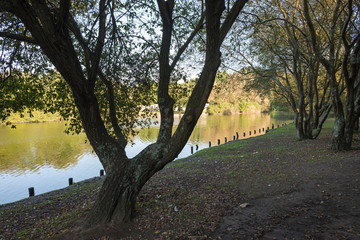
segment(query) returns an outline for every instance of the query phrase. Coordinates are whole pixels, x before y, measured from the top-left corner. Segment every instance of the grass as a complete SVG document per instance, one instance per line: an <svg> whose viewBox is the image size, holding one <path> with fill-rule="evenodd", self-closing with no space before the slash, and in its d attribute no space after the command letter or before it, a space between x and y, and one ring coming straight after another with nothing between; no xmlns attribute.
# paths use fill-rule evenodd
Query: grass
<svg viewBox="0 0 360 240"><path fill-rule="evenodd" d="M9 117L5 120L5 122L9 122L13 124L16 123L22 123L41 122L60 121L61 119L60 115L57 113L53 114L49 113L44 113L40 111L34 110L33 112L32 110L32 115L31 117L29 113L22 114L18 113L14 113Z"/></svg>

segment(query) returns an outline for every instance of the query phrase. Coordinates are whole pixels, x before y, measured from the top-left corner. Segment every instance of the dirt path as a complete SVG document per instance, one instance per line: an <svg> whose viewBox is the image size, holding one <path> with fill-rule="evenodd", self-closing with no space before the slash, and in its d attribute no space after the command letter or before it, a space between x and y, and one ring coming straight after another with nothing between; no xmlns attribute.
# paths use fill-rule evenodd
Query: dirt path
<svg viewBox="0 0 360 240"><path fill-rule="evenodd" d="M351 158L341 160L328 166L320 166L306 170L319 175L317 179L303 182L292 192L250 200L249 205L245 207L244 205L235 207L230 215L224 217L220 226L211 236L211 238L218 239L334 239L360 239L360 191L359 187L360 183L359 175L360 167L360 159Z"/></svg>

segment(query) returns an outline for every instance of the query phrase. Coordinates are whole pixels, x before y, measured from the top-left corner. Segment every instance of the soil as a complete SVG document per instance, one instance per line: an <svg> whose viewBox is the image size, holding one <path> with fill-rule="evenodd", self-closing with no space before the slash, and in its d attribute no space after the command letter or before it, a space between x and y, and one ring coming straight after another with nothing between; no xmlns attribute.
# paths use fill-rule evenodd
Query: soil
<svg viewBox="0 0 360 240"><path fill-rule="evenodd" d="M67 188L27 199L17 202L0 206L0 239L360 239L360 144L359 135L355 134L353 150L344 152L335 152L330 149L331 128L324 129L318 140L297 141L294 127L289 125L269 132L264 135L225 144L200 151L186 159L175 161L159 172L145 185L139 196L136 208L138 213L132 221L124 224L115 223L90 229L81 228L84 217L91 208L103 180L102 178L94 178Z"/></svg>

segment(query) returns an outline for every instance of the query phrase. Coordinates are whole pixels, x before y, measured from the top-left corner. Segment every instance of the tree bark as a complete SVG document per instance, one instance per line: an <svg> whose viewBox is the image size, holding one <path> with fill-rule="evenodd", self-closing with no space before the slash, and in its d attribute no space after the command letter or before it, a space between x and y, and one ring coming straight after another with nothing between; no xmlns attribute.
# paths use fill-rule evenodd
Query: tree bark
<svg viewBox="0 0 360 240"><path fill-rule="evenodd" d="M86 218L84 226L88 227L109 222L125 222L131 220L135 214L135 209L136 199L140 191L144 185L155 173L163 168L168 161L163 161L163 150L164 145L160 144L152 144L132 159L117 159L115 162L113 157L113 162L112 170L109 174L107 173L98 197L91 211Z"/></svg>
<svg viewBox="0 0 360 240"><path fill-rule="evenodd" d="M345 121L344 114L343 105L341 101L339 91L338 93L338 88L335 74L335 69L332 68L327 71L330 73L330 91L335 120L334 127L331 139L332 141L332 149L338 151L347 149L345 137Z"/></svg>

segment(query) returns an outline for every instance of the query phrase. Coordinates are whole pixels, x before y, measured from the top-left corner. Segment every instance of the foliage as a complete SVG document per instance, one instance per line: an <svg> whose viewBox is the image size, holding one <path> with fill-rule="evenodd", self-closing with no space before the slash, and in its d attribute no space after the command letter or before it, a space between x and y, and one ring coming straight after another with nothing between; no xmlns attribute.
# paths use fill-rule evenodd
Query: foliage
<svg viewBox="0 0 360 240"><path fill-rule="evenodd" d="M234 113L246 113L268 111L270 107L271 97L271 93L264 87L260 87L260 85L255 85L258 87L254 87L254 74L244 72L242 73L238 73L230 74L226 72L219 72L217 75L214 87L209 99L209 106L207 110L208 114L221 114L228 115Z"/></svg>

